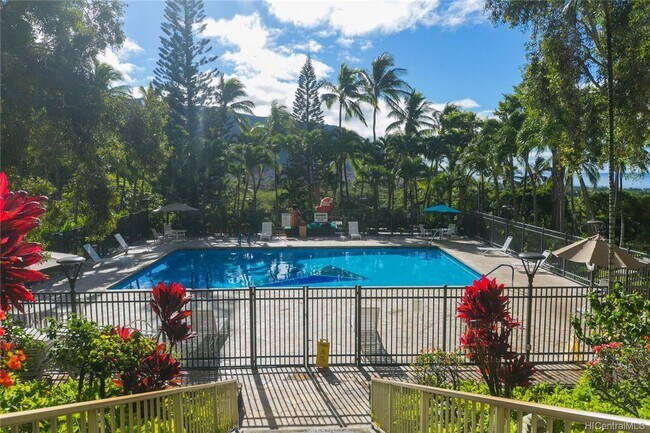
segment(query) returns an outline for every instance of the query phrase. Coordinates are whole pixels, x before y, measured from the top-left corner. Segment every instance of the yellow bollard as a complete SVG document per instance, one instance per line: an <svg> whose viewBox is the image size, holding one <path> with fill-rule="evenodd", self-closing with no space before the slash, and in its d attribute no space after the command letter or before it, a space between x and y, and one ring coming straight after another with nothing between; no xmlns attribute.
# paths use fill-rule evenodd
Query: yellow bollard
<svg viewBox="0 0 650 433"><path fill-rule="evenodd" d="M317 344L317 348L316 367L319 368L329 368L329 360L330 344L329 340L325 339L320 339Z"/></svg>

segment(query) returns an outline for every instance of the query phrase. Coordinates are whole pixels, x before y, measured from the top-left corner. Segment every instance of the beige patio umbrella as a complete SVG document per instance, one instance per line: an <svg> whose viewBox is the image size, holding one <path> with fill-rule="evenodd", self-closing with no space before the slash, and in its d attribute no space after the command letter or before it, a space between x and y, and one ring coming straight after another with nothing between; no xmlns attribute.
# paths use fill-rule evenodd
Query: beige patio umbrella
<svg viewBox="0 0 650 433"><path fill-rule="evenodd" d="M602 235L598 234L563 247L551 253L557 256L577 263L594 264L607 269L609 263L608 258L609 245L606 239ZM615 268L639 269L646 265L638 260L618 246L614 246L614 264Z"/></svg>

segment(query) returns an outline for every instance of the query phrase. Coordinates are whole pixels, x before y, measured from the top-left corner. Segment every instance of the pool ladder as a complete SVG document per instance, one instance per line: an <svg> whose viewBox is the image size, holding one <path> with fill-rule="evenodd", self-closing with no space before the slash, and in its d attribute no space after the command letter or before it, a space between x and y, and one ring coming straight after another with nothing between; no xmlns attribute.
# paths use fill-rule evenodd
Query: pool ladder
<svg viewBox="0 0 650 433"><path fill-rule="evenodd" d="M513 266L509 264L503 263L497 266L484 275L487 277L488 276L497 270L502 267L509 267L511 270L511 287L514 287L514 274L515 270Z"/></svg>
<svg viewBox="0 0 650 433"><path fill-rule="evenodd" d="M190 283L191 289L195 289L199 282L198 277L194 271L192 271L190 278ZM211 288L212 280L212 276L210 272L207 272L205 275L206 286L207 290Z"/></svg>

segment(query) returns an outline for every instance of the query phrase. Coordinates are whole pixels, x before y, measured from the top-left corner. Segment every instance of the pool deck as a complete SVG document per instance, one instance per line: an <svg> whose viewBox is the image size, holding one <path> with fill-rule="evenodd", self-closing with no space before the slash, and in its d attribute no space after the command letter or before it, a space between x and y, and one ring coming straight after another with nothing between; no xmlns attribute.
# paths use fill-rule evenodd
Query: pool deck
<svg viewBox="0 0 650 433"><path fill-rule="evenodd" d="M423 238L399 236L365 237L361 240L350 240L346 238L319 238L303 240L294 238L276 237L269 241L254 241L250 246L245 243L240 247L235 238L201 238L155 245L149 243L132 246L127 254L122 253L98 264L85 263L76 285L76 292L103 291L124 278L145 267L161 257L177 249L200 248L240 248L329 247L423 247L429 244ZM476 241L462 238L456 238L451 240L435 241L435 245L481 274L489 272L500 264L522 265L516 257L497 253L482 254L476 247L485 246ZM535 287L561 287L578 285L573 281L556 275L541 268L534 280ZM68 283L63 274L55 271L48 281L34 285L33 291L69 291ZM503 266L492 274L500 282L511 287L511 269ZM527 286L528 282L527 276L523 271L515 270L512 286L519 287Z"/></svg>

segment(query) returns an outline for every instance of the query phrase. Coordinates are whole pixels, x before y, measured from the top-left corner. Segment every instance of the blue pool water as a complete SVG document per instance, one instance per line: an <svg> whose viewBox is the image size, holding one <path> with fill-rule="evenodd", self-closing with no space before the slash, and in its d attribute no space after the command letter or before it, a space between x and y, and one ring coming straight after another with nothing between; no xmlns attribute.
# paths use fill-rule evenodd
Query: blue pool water
<svg viewBox="0 0 650 433"><path fill-rule="evenodd" d="M256 248L231 250L220 249L204 250L177 250L155 262L146 268L115 285L114 289L149 289L158 282L179 282L186 288L240 288L252 285L259 287L331 287L360 285L365 286L417 286L466 285L479 277L475 271L437 248L366 248L362 249L340 248L328 248L308 249L301 248L279 249L266 249Z"/></svg>

